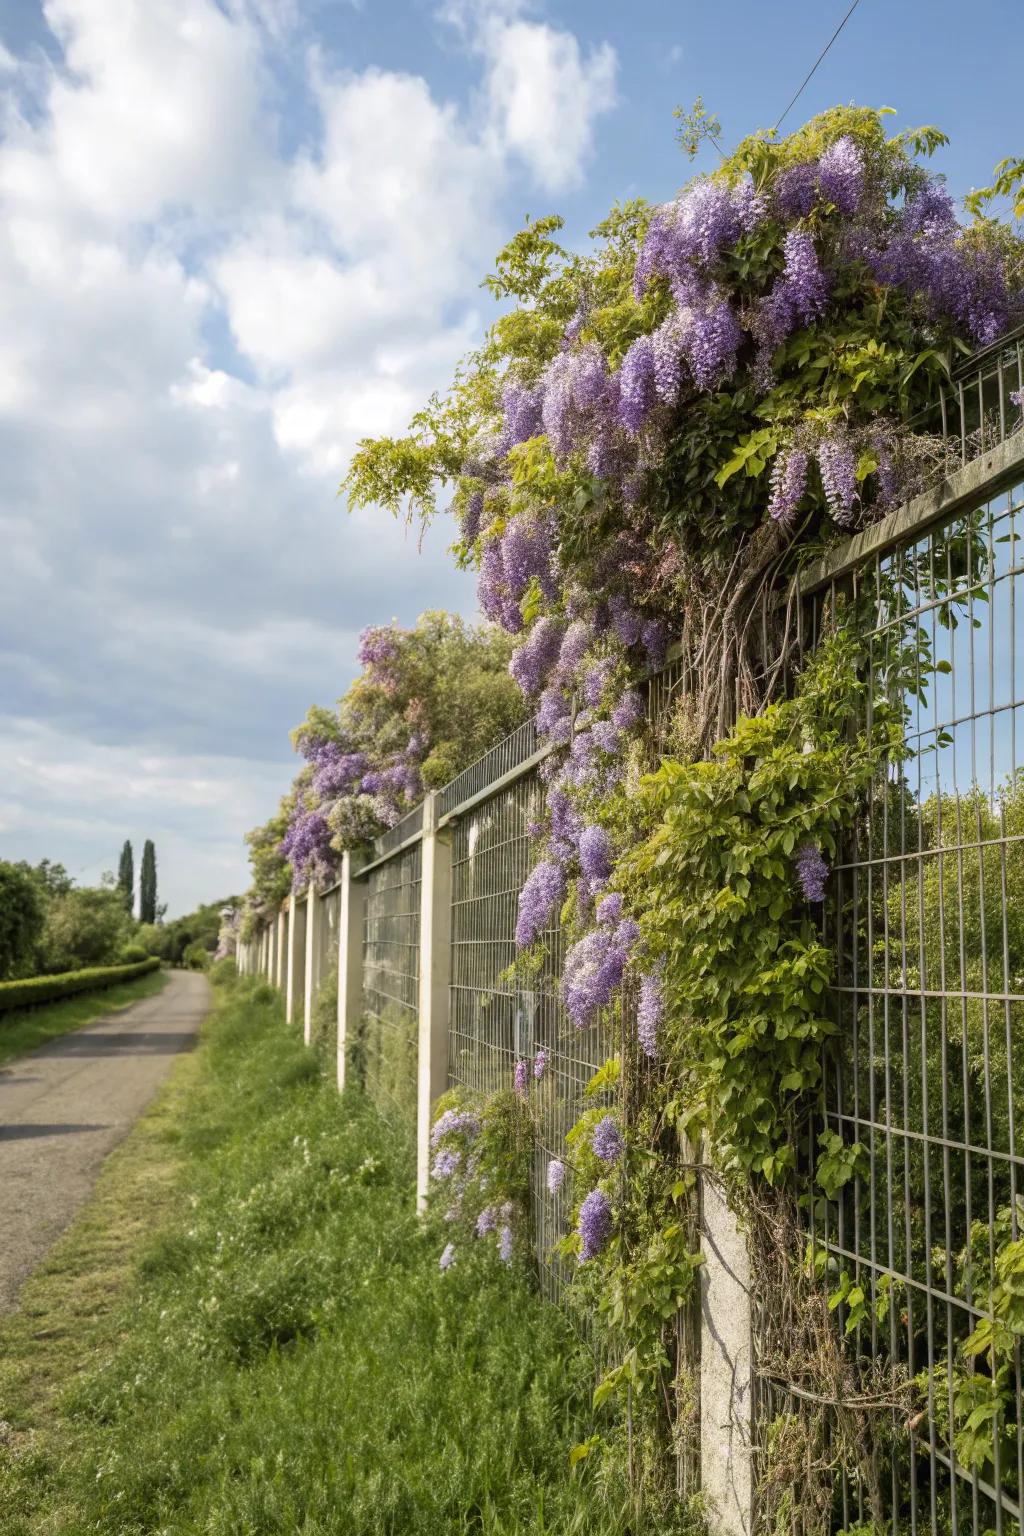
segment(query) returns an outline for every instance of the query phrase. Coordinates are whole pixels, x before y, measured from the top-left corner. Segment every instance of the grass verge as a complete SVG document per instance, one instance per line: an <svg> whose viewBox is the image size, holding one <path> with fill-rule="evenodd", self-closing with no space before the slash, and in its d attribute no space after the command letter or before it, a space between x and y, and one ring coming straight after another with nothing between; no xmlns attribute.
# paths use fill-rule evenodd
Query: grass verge
<svg viewBox="0 0 1024 1536"><path fill-rule="evenodd" d="M167 981L167 971L155 971L148 974L98 991L81 994L35 1008L13 1010L0 1014L0 1064L26 1052L51 1039L83 1026L108 1013L120 1010L139 1000L157 994Z"/></svg>
<svg viewBox="0 0 1024 1536"><path fill-rule="evenodd" d="M156 1104L109 1161L92 1204L26 1288L18 1311L0 1326L0 1414L12 1423L0 1452L0 1498L4 1536L266 1536L431 1536L435 1533L607 1533L639 1530L594 1481L586 1463L569 1473L568 1451L589 1434L593 1364L562 1315L501 1268L489 1247L442 1275L437 1270L440 1232L417 1220L401 1145L364 1099L351 1095L340 1101L312 1056L282 1024L277 996L265 985L238 983L220 990L197 1051L179 1061Z"/></svg>

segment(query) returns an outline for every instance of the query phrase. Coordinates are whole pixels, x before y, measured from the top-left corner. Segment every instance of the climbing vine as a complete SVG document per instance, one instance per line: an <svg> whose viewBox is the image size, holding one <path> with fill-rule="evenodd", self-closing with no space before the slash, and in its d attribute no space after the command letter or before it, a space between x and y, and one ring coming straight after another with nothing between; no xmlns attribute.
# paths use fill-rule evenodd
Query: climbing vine
<svg viewBox="0 0 1024 1536"><path fill-rule="evenodd" d="M806 666L794 642L793 579L808 556L897 506L945 468L944 441L929 430L933 392L960 354L992 341L1024 311L1024 245L978 206L963 225L941 181L922 164L946 141L934 127L887 137L884 112L850 107L827 112L784 140L757 134L660 209L635 201L614 208L585 255L561 245L559 218L533 220L505 246L487 286L507 307L446 398L433 398L402 438L361 443L345 485L350 500L429 518L449 495L459 524L458 560L478 567L481 610L517 640L509 666L549 747L539 858L520 895L516 938L524 978L537 971L536 947L556 918L568 934L561 989L571 1029L618 1028L621 1047L592 1085L597 1100L614 1083L618 1107L593 1102L548 1170L548 1189L571 1191L574 1224L562 1252L577 1265L577 1287L604 1320L615 1357L597 1397L626 1401L630 1460L686 1421L689 1386L672 1332L698 1273L694 1188L698 1172L725 1182L733 1200L754 1211L769 1191L785 1206L817 1100L823 1051L836 1029L826 1004L832 964L817 923L833 857L883 768L900 760L905 686L893 672L890 711L875 701L867 731L856 615L840 617ZM652 741L638 677L663 665L671 645L686 684L668 731ZM809 1163L823 1197L832 1198L859 1173L863 1151L832 1130L819 1135ZM825 1357L821 1318L804 1295L805 1255L788 1244L787 1296L815 1318L805 1355ZM856 1401L846 1442L856 1463L870 1469L866 1402ZM922 636L909 635L907 679L928 675ZM773 1478L794 1448L791 1427L779 1420ZM864 1299L837 1279L847 1321ZM822 1509L832 1493L823 1449ZM703 108L682 135L702 134ZM529 1098L525 1062L515 1087Z"/></svg>

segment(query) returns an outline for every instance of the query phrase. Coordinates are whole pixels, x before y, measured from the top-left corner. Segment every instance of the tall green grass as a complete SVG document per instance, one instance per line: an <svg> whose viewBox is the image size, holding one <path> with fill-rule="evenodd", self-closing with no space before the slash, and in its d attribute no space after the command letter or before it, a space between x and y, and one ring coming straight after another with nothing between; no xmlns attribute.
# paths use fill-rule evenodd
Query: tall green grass
<svg viewBox="0 0 1024 1536"><path fill-rule="evenodd" d="M436 1259L444 1234L417 1219L401 1141L357 1094L341 1099L283 1020L271 988L242 982L224 988L204 1031L191 1087L171 1133L180 1168L176 1213L143 1247L117 1316L116 1346L81 1369L58 1399L57 1424L0 1461L3 1536L270 1536L427 1536L457 1533L614 1533L648 1529L628 1516L588 1461L569 1471L569 1451L591 1433L592 1359L560 1313L537 1298L526 1277L509 1276L488 1245L441 1276Z"/></svg>

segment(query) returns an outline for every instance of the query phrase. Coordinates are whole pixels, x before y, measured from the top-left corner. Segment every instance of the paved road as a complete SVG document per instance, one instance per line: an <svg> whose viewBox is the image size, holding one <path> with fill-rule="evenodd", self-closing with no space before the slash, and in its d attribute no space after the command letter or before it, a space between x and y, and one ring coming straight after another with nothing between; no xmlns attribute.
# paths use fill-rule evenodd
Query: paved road
<svg viewBox="0 0 1024 1536"><path fill-rule="evenodd" d="M174 971L160 993L48 1043L0 1068L0 1309L12 1305L20 1285L68 1225L90 1193L104 1157L121 1140L157 1089L178 1052L190 1048L196 1031L210 1004L209 983L201 973Z"/></svg>

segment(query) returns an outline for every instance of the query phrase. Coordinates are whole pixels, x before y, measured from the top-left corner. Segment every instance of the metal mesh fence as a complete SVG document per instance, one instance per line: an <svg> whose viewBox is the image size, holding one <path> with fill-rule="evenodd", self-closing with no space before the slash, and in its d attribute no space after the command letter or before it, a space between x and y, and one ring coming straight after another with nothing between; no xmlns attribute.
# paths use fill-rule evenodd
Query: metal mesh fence
<svg viewBox="0 0 1024 1536"><path fill-rule="evenodd" d="M363 953L363 1010L360 1045L365 1088L385 1116L411 1129L416 1109L421 871L421 845L417 842L368 873Z"/></svg>
<svg viewBox="0 0 1024 1536"><path fill-rule="evenodd" d="M1024 1163L1018 1129L1024 1115L1024 783L1017 753L1024 722L1024 595L1019 543L1024 536L1024 483L916 540L880 554L852 583L875 614L868 663L868 702L897 695L905 711L908 757L879 778L836 875L825 923L836 957L836 1047L827 1060L825 1127L864 1149L858 1174L832 1203L807 1195L808 1236L827 1259L828 1286L854 1293L836 1312L862 1383L903 1388L903 1408L876 1423L874 1462L855 1476L842 1475L833 1516L836 1529L883 1515L893 1532L1024 1532L1020 1336L1024 1321L1024 1249L1016 1279L1017 1310L998 1356L965 1357L962 1346L979 1324L995 1322L1008 1247L1022 1236ZM822 591L811 600L811 645L834 593ZM777 1395L763 1391L761 1413L772 1425L786 1409Z"/></svg>
<svg viewBox="0 0 1024 1536"><path fill-rule="evenodd" d="M338 926L340 910L340 887L335 887L321 895L321 925L317 985L320 986L336 974L338 962Z"/></svg>
<svg viewBox="0 0 1024 1536"><path fill-rule="evenodd" d="M537 1121L533 1186L533 1211L538 1267L545 1294L557 1296L568 1276L553 1249L569 1229L571 1198L567 1187L552 1197L546 1190L547 1161L565 1155L565 1134L582 1112L585 1087L608 1053L610 1043L602 1030L579 1033L570 1026L558 997L564 935L555 926L542 936L546 952L542 967L527 983L502 979L516 955L515 929L518 895L537 853L527 828L542 815L543 785L533 769L458 819L454 829L452 851L452 933L449 1032L449 1079L484 1095L512 1085L516 1059L533 1059L542 1048L547 1055L547 1070L530 1095Z"/></svg>

